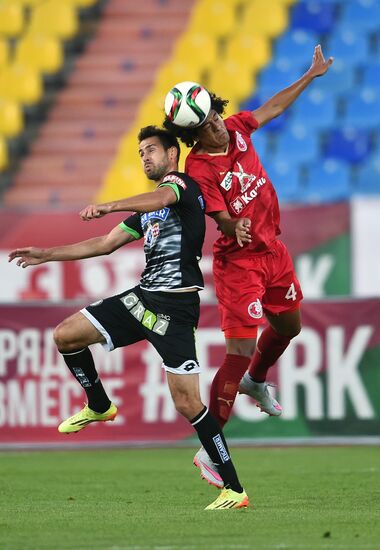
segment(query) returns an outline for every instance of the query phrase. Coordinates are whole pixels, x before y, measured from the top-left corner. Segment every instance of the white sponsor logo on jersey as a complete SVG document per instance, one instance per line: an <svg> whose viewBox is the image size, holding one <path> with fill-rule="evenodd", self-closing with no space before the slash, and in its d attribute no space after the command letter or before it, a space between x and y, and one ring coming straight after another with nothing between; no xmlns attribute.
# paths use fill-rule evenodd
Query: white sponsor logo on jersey
<svg viewBox="0 0 380 550"><path fill-rule="evenodd" d="M180 177L173 174L168 174L170 175L165 176L163 183L171 182L176 184L186 190L187 188L187 186L185 182Z"/></svg>
<svg viewBox="0 0 380 550"><path fill-rule="evenodd" d="M230 205L233 211L238 214L254 199L258 196L258 190L261 186L265 184L267 180L263 177L258 179L255 187L249 191L244 193L234 198Z"/></svg>
<svg viewBox="0 0 380 550"><path fill-rule="evenodd" d="M235 132L236 136L236 142L238 149L242 152L248 151L247 150L247 145L241 134L237 131Z"/></svg>
<svg viewBox="0 0 380 550"><path fill-rule="evenodd" d="M248 309L248 313L252 318L257 319L261 318L263 315L263 311L261 303L259 299L258 299L250 304L249 303Z"/></svg>
<svg viewBox="0 0 380 550"><path fill-rule="evenodd" d="M220 184L221 187L228 191L231 189L232 183L233 173L229 172L228 171Z"/></svg>

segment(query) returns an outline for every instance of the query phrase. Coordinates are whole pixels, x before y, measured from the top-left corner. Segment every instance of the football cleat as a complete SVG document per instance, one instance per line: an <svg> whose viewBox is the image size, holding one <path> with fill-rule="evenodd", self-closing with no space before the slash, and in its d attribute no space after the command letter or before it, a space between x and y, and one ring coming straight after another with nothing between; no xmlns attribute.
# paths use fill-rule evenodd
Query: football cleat
<svg viewBox="0 0 380 550"><path fill-rule="evenodd" d="M246 372L241 380L239 387L239 393L248 395L255 400L260 410L272 416L280 416L282 413L282 407L270 394L268 388L269 384L265 382L258 383L252 380L248 372Z"/></svg>
<svg viewBox="0 0 380 550"><path fill-rule="evenodd" d="M221 492L217 499L205 508L205 510L213 510L234 509L245 508L249 506L249 500L247 495L244 490L242 493L238 493L228 488L229 489L224 488Z"/></svg>
<svg viewBox="0 0 380 550"><path fill-rule="evenodd" d="M224 483L216 468L215 464L211 460L208 454L202 446L193 458L193 463L198 469L199 467L201 477L206 480L209 484L213 485L218 488L224 487Z"/></svg>
<svg viewBox="0 0 380 550"><path fill-rule="evenodd" d="M70 417L61 423L58 427L58 431L61 433L67 433L65 434L75 433L85 428L91 423L101 421L103 422L108 421L113 421L117 414L117 408L112 402L109 409L103 413L98 413L90 409L86 403L84 408L76 414Z"/></svg>

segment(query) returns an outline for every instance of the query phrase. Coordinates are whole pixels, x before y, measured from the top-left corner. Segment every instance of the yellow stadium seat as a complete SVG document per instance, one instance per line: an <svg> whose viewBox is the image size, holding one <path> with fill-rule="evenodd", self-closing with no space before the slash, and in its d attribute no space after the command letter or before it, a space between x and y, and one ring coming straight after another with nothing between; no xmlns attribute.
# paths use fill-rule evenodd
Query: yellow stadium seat
<svg viewBox="0 0 380 550"><path fill-rule="evenodd" d="M110 168L105 177L103 185L96 199L100 202L110 201L122 197L128 197L137 194L152 191L155 187L145 176L141 167L136 165L130 164L125 160L123 161L119 161Z"/></svg>
<svg viewBox="0 0 380 550"><path fill-rule="evenodd" d="M215 64L217 60L217 43L215 39L208 34L196 32L197 31L190 31L181 35L180 39L177 42L174 49L174 56L179 61L185 61L191 58L196 59L197 63L202 70L207 69Z"/></svg>
<svg viewBox="0 0 380 550"><path fill-rule="evenodd" d="M8 165L8 153L6 141L1 135L0 137L0 172L1 172L5 171Z"/></svg>
<svg viewBox="0 0 380 550"><path fill-rule="evenodd" d="M12 0L2 0L0 3L0 34L6 37L12 38L16 37L22 33L24 26L24 14L23 7L16 2Z"/></svg>
<svg viewBox="0 0 380 550"><path fill-rule="evenodd" d="M199 0L196 4L193 10L189 25L189 29L195 32L199 32L204 34L208 34L213 37L223 37L228 36L235 31L237 6L238 2L231 0Z"/></svg>
<svg viewBox="0 0 380 550"><path fill-rule="evenodd" d="M23 115L22 110L17 102L0 98L0 134L8 138L12 138L15 137L21 133L23 129Z"/></svg>
<svg viewBox="0 0 380 550"><path fill-rule="evenodd" d="M252 32L270 37L276 37L286 29L288 22L288 7L282 2L270 2L270 8L268 8L268 0L252 0L246 6L240 30L244 34Z"/></svg>
<svg viewBox="0 0 380 550"><path fill-rule="evenodd" d="M255 73L245 64L244 60L239 59L226 61L221 64L213 71L209 73L208 89L213 92L218 96L239 102L249 96L252 92L255 86Z"/></svg>
<svg viewBox="0 0 380 550"><path fill-rule="evenodd" d="M48 74L53 74L61 69L64 60L62 44L57 38L50 36L46 36L39 34L28 35L18 41L16 49L16 62L31 67L36 70Z"/></svg>
<svg viewBox="0 0 380 550"><path fill-rule="evenodd" d="M13 0L13 2L18 4L24 7L31 8L40 4L45 0Z"/></svg>
<svg viewBox="0 0 380 550"><path fill-rule="evenodd" d="M10 50L8 40L4 39L5 38L0 38L0 68L5 66L8 62L10 57Z"/></svg>
<svg viewBox="0 0 380 550"><path fill-rule="evenodd" d="M43 93L41 78L37 72L33 69L13 62L12 64L2 69L0 81L0 96L20 102L26 105L35 105L41 98Z"/></svg>
<svg viewBox="0 0 380 550"><path fill-rule="evenodd" d="M59 0L48 0L36 6L32 11L30 25L28 29L30 33L44 34L50 36L55 36L62 40L69 40L74 37L78 30L78 17L75 7L69 3Z"/></svg>
<svg viewBox="0 0 380 550"><path fill-rule="evenodd" d="M262 35L246 34L239 34L229 40L226 49L226 59L230 61L240 59L244 59L247 67L256 71L265 66L271 58L271 49L270 40L266 37Z"/></svg>
<svg viewBox="0 0 380 550"><path fill-rule="evenodd" d="M200 66L198 66L196 59L181 60L173 59L160 69L156 77L155 86L156 90L165 91L164 98L166 94L176 83L183 81L192 81L199 82L202 75L202 71Z"/></svg>
<svg viewBox="0 0 380 550"><path fill-rule="evenodd" d="M95 6L98 2L98 0L66 0L67 2L72 4L73 5L78 8L89 8Z"/></svg>

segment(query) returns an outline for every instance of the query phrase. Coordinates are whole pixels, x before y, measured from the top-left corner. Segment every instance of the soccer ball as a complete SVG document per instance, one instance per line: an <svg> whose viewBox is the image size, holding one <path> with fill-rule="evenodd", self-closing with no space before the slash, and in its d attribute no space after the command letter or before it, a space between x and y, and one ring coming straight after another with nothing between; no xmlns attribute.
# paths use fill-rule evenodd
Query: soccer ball
<svg viewBox="0 0 380 550"><path fill-rule="evenodd" d="M211 99L209 94L206 89L196 82L185 81L177 84L167 93L165 100L165 112L169 120L177 126L186 127L195 127L201 125L205 120L209 113L211 106Z"/></svg>

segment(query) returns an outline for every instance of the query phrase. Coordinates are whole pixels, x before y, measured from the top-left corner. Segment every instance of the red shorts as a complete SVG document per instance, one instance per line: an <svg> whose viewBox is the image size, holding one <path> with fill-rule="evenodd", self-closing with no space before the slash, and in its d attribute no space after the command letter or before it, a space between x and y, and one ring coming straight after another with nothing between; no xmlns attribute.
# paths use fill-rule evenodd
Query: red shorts
<svg viewBox="0 0 380 550"><path fill-rule="evenodd" d="M250 326L263 324L265 320L263 316L266 313L273 315L297 309L303 297L299 282L296 276L292 260L285 245L277 239L267 254L248 256L244 258L214 258L213 267L215 286L221 317L221 329L225 330L235 327Z"/></svg>

